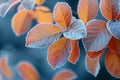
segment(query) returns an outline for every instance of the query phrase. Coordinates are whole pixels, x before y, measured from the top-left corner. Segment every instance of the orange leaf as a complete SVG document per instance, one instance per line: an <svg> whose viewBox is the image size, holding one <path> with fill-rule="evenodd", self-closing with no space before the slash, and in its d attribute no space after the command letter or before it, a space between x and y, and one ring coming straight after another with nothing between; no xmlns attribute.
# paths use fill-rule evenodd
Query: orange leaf
<svg viewBox="0 0 120 80"><path fill-rule="evenodd" d="M111 34L107 31L106 27L106 23L102 20L90 20L92 21L88 22L86 26L87 30L87 38L85 38L83 39L84 45L87 51L90 52L95 52L99 51L103 49L107 46L109 41L110 41L111 37Z"/></svg>
<svg viewBox="0 0 120 80"><path fill-rule="evenodd" d="M75 40L71 40L72 44L72 52L69 58L69 62L74 63L72 64L76 64L76 63L79 59L80 55L79 42L80 41Z"/></svg>
<svg viewBox="0 0 120 80"><path fill-rule="evenodd" d="M30 17L29 12L28 10L22 10L20 11L16 14L15 15L12 20L12 26L13 30L17 36L19 36L27 31L31 25L32 21L32 18Z"/></svg>
<svg viewBox="0 0 120 80"><path fill-rule="evenodd" d="M54 80L72 80L78 77L77 76L74 72L73 72L69 70L62 70L56 74L53 79Z"/></svg>
<svg viewBox="0 0 120 80"><path fill-rule="evenodd" d="M120 12L119 14L116 19L116 20L120 20Z"/></svg>
<svg viewBox="0 0 120 80"><path fill-rule="evenodd" d="M96 0L80 0L78 7L78 14L80 19L85 23L86 23L90 20L94 19L96 17L98 10L98 1Z"/></svg>
<svg viewBox="0 0 120 80"><path fill-rule="evenodd" d="M43 47L47 47L57 40L58 40L61 35L60 32L61 34L61 29L60 29L53 24L51 23L41 23L43 24L39 24L32 28L27 35L26 40L26 46L31 47L39 48Z"/></svg>
<svg viewBox="0 0 120 80"><path fill-rule="evenodd" d="M0 68L3 73L6 77L11 78L13 77L13 74L8 65L8 59L7 61L8 57L9 56L6 56L2 57L2 58L0 62Z"/></svg>
<svg viewBox="0 0 120 80"><path fill-rule="evenodd" d="M120 54L117 53L111 49L110 50L107 54L105 58L105 65L109 73L113 76L117 78L120 78ZM114 43L114 42L113 41L113 43Z"/></svg>
<svg viewBox="0 0 120 80"><path fill-rule="evenodd" d="M66 38L62 37L64 38L59 38L61 39L57 41L49 47L48 52L48 57L47 55L48 61L48 62L51 66L53 68L58 68L64 65L67 61L72 49L70 40Z"/></svg>
<svg viewBox="0 0 120 80"><path fill-rule="evenodd" d="M53 17L51 12L50 9L44 6L37 6L35 9L35 14L37 15L37 19L38 23L47 22L53 23Z"/></svg>
<svg viewBox="0 0 120 80"><path fill-rule="evenodd" d="M46 1L44 0L35 0L35 3L38 5L40 5L44 3Z"/></svg>
<svg viewBox="0 0 120 80"><path fill-rule="evenodd" d="M85 59L85 64L86 70L92 74L96 77L100 69L100 64L99 64L101 57L105 50L101 50L103 51L95 52L87 52L86 61Z"/></svg>
<svg viewBox="0 0 120 80"><path fill-rule="evenodd" d="M37 16L34 11L30 10L29 13L30 16L32 20L36 19L37 17Z"/></svg>
<svg viewBox="0 0 120 80"><path fill-rule="evenodd" d="M39 75L34 67L29 63L25 62L21 62L18 67L19 73L23 78L25 80L40 80L39 77Z"/></svg>
<svg viewBox="0 0 120 80"><path fill-rule="evenodd" d="M116 53L120 54L120 40L117 39L113 37L112 38L110 41L108 46L109 46L111 50L112 50Z"/></svg>
<svg viewBox="0 0 120 80"><path fill-rule="evenodd" d="M64 28L70 27L69 26L72 18L72 14L71 9L67 3L63 2L58 2L60 3L57 3L54 9L54 12L53 13L55 21L59 24Z"/></svg>
<svg viewBox="0 0 120 80"><path fill-rule="evenodd" d="M116 18L119 14L119 0L101 0L100 3L100 9L102 14L105 18L109 20L113 20L116 19Z"/></svg>

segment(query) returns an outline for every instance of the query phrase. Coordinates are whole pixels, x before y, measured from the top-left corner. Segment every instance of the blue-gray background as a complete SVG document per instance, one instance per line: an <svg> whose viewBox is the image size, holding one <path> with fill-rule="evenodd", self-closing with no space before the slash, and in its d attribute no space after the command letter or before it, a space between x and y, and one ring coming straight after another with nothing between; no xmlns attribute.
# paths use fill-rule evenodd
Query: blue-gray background
<svg viewBox="0 0 120 80"><path fill-rule="evenodd" d="M17 7L13 9L4 17L5 18L0 17L0 57L5 54L9 55L9 62L8 60L10 67L14 70L12 71L16 71L16 69L15 68L20 61L27 61L33 64L36 68L40 75L41 79L42 80L52 80L52 79L56 72L57 72L63 69L68 69L72 70L78 75L78 79L75 80L120 80L114 78L109 74L105 68L104 61L105 56L106 52L103 56L100 62L101 66L101 69L97 77L96 78L89 73L85 70L85 66L84 62L85 58L85 51L81 42L80 40L80 43L81 55L79 60L76 65L74 65L68 62L62 67L56 70L54 70L48 65L47 60L47 48L45 49L35 49L27 48L23 45L25 45L25 40L26 34L23 35L19 37L16 37L11 27L11 21L13 16L16 12ZM47 6L52 10L57 2L62 2L60 1L68 2L71 7L72 7L73 14L76 18L77 16L76 12L77 8L78 0L46 0L46 2L42 5ZM99 12L97 19L104 19ZM22 79L17 77L19 77L16 73L16 77L15 80L22 80ZM36 24L36 21L34 21L32 26L31 27Z"/></svg>

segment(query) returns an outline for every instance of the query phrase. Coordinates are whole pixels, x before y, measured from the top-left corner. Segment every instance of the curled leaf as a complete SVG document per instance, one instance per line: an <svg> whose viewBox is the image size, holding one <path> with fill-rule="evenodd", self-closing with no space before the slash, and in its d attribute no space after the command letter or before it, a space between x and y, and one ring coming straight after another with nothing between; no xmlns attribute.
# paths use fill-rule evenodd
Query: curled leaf
<svg viewBox="0 0 120 80"><path fill-rule="evenodd" d="M98 10L98 1L96 0L80 0L78 6L78 14L80 19L85 23L86 23L90 20L94 19L96 17Z"/></svg>
<svg viewBox="0 0 120 80"><path fill-rule="evenodd" d="M9 67L8 63L8 59L7 61L8 57L6 56L2 57L2 58L0 62L0 69L5 76L9 78L12 78L13 76L13 74Z"/></svg>
<svg viewBox="0 0 120 80"><path fill-rule="evenodd" d="M44 3L46 1L44 0L35 0L35 3L38 5L40 5Z"/></svg>
<svg viewBox="0 0 120 80"><path fill-rule="evenodd" d="M37 6L35 9L35 15L36 13L38 23L47 22L53 23L53 17L51 12L50 9L44 6Z"/></svg>
<svg viewBox="0 0 120 80"><path fill-rule="evenodd" d="M54 77L53 80L72 80L77 78L77 76L73 71L65 69L66 70L62 70L57 73Z"/></svg>
<svg viewBox="0 0 120 80"><path fill-rule="evenodd" d="M63 32L64 37L68 38L72 40L77 40L83 38L85 38L87 35L87 33L85 25L82 21L78 19L78 20L75 21L71 24L69 29L65 32Z"/></svg>
<svg viewBox="0 0 120 80"><path fill-rule="evenodd" d="M69 62L74 63L72 64L76 64L79 59L80 55L80 54L79 41L77 40L71 40L72 46L72 52L70 56L69 57Z"/></svg>
<svg viewBox="0 0 120 80"><path fill-rule="evenodd" d="M21 74L21 78L22 76L24 80L40 80L39 74L38 73L34 67L32 66L33 65L27 62L22 62L18 65L18 69L20 76Z"/></svg>
<svg viewBox="0 0 120 80"><path fill-rule="evenodd" d="M67 3L63 2L58 2L60 3L57 3L54 9L53 14L55 21L59 24L64 28L66 28L64 29L68 28L72 19L72 13L71 9Z"/></svg>
<svg viewBox="0 0 120 80"><path fill-rule="evenodd" d="M12 26L13 30L17 36L19 36L24 33L28 30L32 23L32 18L31 18L28 10L22 10L20 11L14 15L13 19L12 20Z"/></svg>
<svg viewBox="0 0 120 80"><path fill-rule="evenodd" d="M35 4L34 0L23 0L21 4L25 9L32 10L34 8Z"/></svg>
<svg viewBox="0 0 120 80"><path fill-rule="evenodd" d="M58 68L64 65L67 61L70 54L72 50L71 41L69 39L62 37L64 38L61 38L49 47L48 52L48 57L47 55L48 63L49 63L51 67L55 69L56 68Z"/></svg>
<svg viewBox="0 0 120 80"><path fill-rule="evenodd" d="M108 21L107 23L107 27L108 31L112 34L111 35L118 39L120 39L120 19L118 22L118 20L114 22L112 21Z"/></svg>
<svg viewBox="0 0 120 80"><path fill-rule="evenodd" d="M61 30L53 24L51 23L41 23L43 24L39 24L32 28L27 35L26 40L26 45L27 47L31 47L38 48L47 47L53 43L54 42L58 40L61 35L60 32L61 34Z"/></svg>
<svg viewBox="0 0 120 80"><path fill-rule="evenodd" d="M119 14L119 0L100 0L100 9L102 14L106 19L111 20L117 19L116 18Z"/></svg>
<svg viewBox="0 0 120 80"><path fill-rule="evenodd" d="M110 32L109 34L106 28L106 23L104 21L100 20L93 20L89 22L88 22L86 26L87 26L87 38L85 38L83 39L84 45L87 51L90 52L95 52L99 51L103 49L107 46L109 41L110 41L111 37Z"/></svg>
<svg viewBox="0 0 120 80"><path fill-rule="evenodd" d="M96 77L99 72L100 68L100 61L101 57L105 50L100 50L102 51L94 52L87 52L87 55L85 61L85 66L86 70Z"/></svg>

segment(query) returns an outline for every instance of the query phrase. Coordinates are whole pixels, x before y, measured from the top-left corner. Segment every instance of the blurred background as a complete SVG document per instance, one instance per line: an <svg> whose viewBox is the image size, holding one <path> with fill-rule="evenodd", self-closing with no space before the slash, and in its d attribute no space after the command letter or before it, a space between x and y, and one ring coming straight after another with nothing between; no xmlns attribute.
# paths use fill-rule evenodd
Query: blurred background
<svg viewBox="0 0 120 80"><path fill-rule="evenodd" d="M79 60L76 65L74 65L68 62L62 67L58 69L54 70L48 65L47 58L47 48L41 49L26 48L25 45L25 40L26 34L19 36L21 37L16 37L12 29L11 25L11 21L13 17L13 16L17 11L17 7L15 7L15 8L8 12L8 13L4 18L0 17L0 57L2 57L4 55L8 55L9 57L8 62L10 66L11 69L17 73L17 69L15 69L19 62L23 61L27 61L33 64L39 73L41 80L52 80L52 79L56 72L57 72L63 69L69 69L73 71L77 74L78 78L74 80L119 80L112 77L107 71L104 64L104 59L106 52L103 56L100 62L101 66L101 69L97 77L92 76L92 75L85 70L85 63L84 65L85 57L85 51L81 42L81 39L79 44L81 51L81 55ZM78 0L46 0L44 4L42 5L49 7L53 12L53 9L56 3L59 2L67 2L71 6L73 13L73 14L77 19L77 8ZM106 20L100 15L102 14L98 13L97 18L98 19L102 19ZM18 74L16 74L15 80L22 80ZM38 23L37 22L37 21L33 21L31 28Z"/></svg>

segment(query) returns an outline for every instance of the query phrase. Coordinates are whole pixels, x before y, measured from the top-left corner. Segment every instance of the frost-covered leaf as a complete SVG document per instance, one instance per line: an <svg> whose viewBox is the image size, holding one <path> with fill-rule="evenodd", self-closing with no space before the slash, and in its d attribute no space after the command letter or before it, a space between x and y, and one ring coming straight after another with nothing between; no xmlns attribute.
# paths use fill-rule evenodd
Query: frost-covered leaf
<svg viewBox="0 0 120 80"><path fill-rule="evenodd" d="M111 38L111 36L109 32L107 31L106 27L106 23L104 21L100 20L93 20L89 22L88 22L86 26L87 28L87 38L85 38L83 39L84 45L86 49L88 52L92 52L99 51L106 47Z"/></svg>
<svg viewBox="0 0 120 80"><path fill-rule="evenodd" d="M43 24L39 24L32 28L27 35L26 40L26 46L28 47L39 48L43 47L47 47L53 43L54 42L58 40L61 35L60 32L61 34L61 29L58 28L58 27L51 23L41 23Z"/></svg>
<svg viewBox="0 0 120 80"><path fill-rule="evenodd" d="M101 50L103 51L95 52L87 52L87 55L85 61L85 67L87 71L96 77L99 72L100 68L100 61L101 57L105 50Z"/></svg>
<svg viewBox="0 0 120 80"><path fill-rule="evenodd" d="M29 10L33 10L33 9L35 5L35 4L34 0L23 0L21 4L24 8Z"/></svg>
<svg viewBox="0 0 120 80"><path fill-rule="evenodd" d="M18 1L9 2L9 1L0 5L0 16L4 17L9 11L21 2L21 0L16 0Z"/></svg>
<svg viewBox="0 0 120 80"><path fill-rule="evenodd" d="M67 28L68 28L72 19L72 13L71 9L67 3L63 2L58 2L55 7L53 13L54 18L56 22L62 26L62 27L66 29Z"/></svg>
<svg viewBox="0 0 120 80"><path fill-rule="evenodd" d="M24 9L25 10L22 10L15 14L12 20L12 26L13 30L17 36L19 36L24 33L28 30L32 23L32 18L30 16L29 11Z"/></svg>
<svg viewBox="0 0 120 80"><path fill-rule="evenodd" d="M46 1L44 0L35 0L35 4L40 5L44 3Z"/></svg>
<svg viewBox="0 0 120 80"><path fill-rule="evenodd" d="M72 80L77 78L77 76L73 71L65 69L66 70L62 70L57 73L54 77L53 80Z"/></svg>
<svg viewBox="0 0 120 80"><path fill-rule="evenodd" d="M0 16L3 17L8 13L6 12L9 6L9 4L7 3L3 3L5 4L1 4L0 7Z"/></svg>
<svg viewBox="0 0 120 80"><path fill-rule="evenodd" d="M78 6L78 14L80 19L85 23L86 23L90 20L94 19L96 17L98 10L98 1L96 0L80 0Z"/></svg>
<svg viewBox="0 0 120 80"><path fill-rule="evenodd" d="M18 66L18 70L21 77L25 80L40 80L39 74L38 73L34 67L33 66L33 65L27 62L21 62Z"/></svg>
<svg viewBox="0 0 120 80"><path fill-rule="evenodd" d="M105 18L109 20L113 20L116 19L116 18L119 14L119 0L101 0L100 3L100 9L102 14Z"/></svg>
<svg viewBox="0 0 120 80"><path fill-rule="evenodd" d="M87 35L87 33L85 25L82 21L78 19L79 20L74 21L70 26L70 27L67 31L63 32L64 37L68 38L72 40L77 40L83 38L85 38Z"/></svg>
<svg viewBox="0 0 120 80"><path fill-rule="evenodd" d="M37 6L35 9L35 15L36 13L38 23L47 22L53 23L53 18L52 13L49 8L48 8L44 6Z"/></svg>
<svg viewBox="0 0 120 80"><path fill-rule="evenodd" d="M111 21L108 21L107 24L107 28L108 30L112 35L113 36L118 39L120 39L120 20L118 21L117 19L115 22Z"/></svg>
<svg viewBox="0 0 120 80"><path fill-rule="evenodd" d="M17 1L9 2L9 1L0 5L0 16L4 17L9 11L21 2L21 0L15 0Z"/></svg>
<svg viewBox="0 0 120 80"><path fill-rule="evenodd" d="M11 79L13 76L13 74L10 68L9 69L8 60L8 56L3 56L0 61L0 69L1 71L7 78Z"/></svg>
<svg viewBox="0 0 120 80"><path fill-rule="evenodd" d="M71 41L69 39L62 37L64 38L61 38L50 46L48 50L48 57L47 55L48 63L49 63L51 67L55 69L60 67L64 65L67 61L70 54L72 50Z"/></svg>
<svg viewBox="0 0 120 80"><path fill-rule="evenodd" d="M76 64L79 59L80 55L80 54L79 41L77 40L71 40L72 46L72 52L70 56L69 57L69 62L74 63L72 64Z"/></svg>

